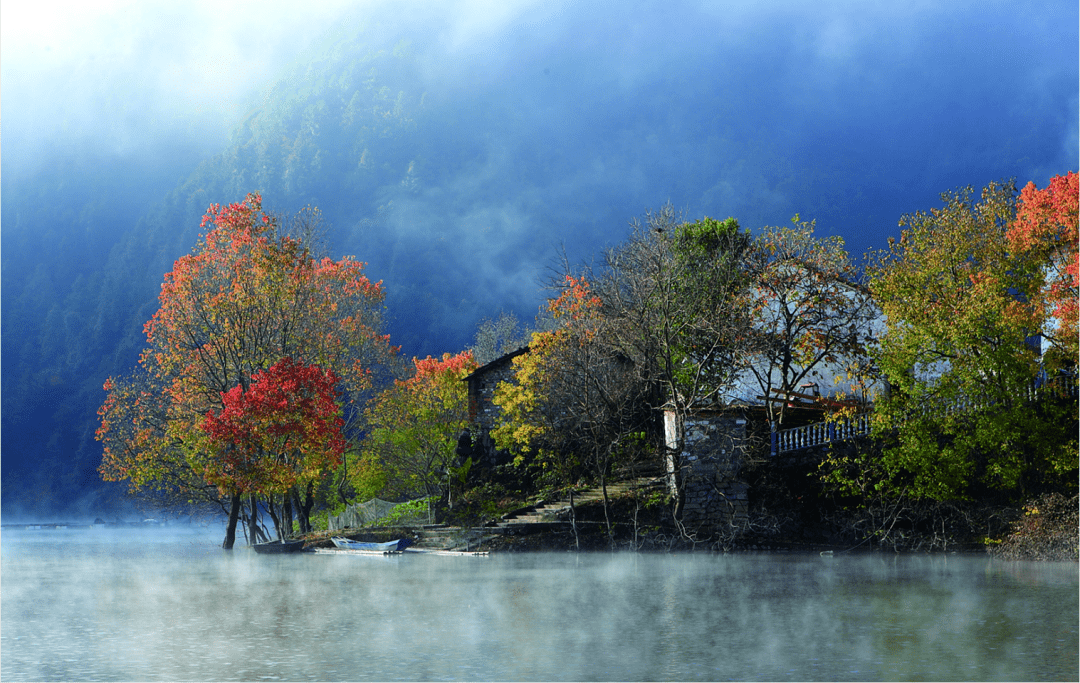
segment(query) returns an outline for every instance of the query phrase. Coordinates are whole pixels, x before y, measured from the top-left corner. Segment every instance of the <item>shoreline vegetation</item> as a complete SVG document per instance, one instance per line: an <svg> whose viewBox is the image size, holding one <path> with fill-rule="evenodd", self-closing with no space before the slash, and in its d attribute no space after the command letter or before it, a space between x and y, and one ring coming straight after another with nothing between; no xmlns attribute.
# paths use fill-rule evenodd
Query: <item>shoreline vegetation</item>
<svg viewBox="0 0 1080 683"><path fill-rule="evenodd" d="M1067 498L1059 494L1047 494L1024 506L1021 517L1012 523L1010 533L999 543L988 545L990 554L1001 559L1012 560L1078 561L1078 497Z"/></svg>
<svg viewBox="0 0 1080 683"><path fill-rule="evenodd" d="M900 237L858 264L839 236L821 236L796 214L790 227L742 228L734 218L687 221L669 204L631 223L629 236L590 264L561 262L545 284L551 294L530 328L505 315L479 324L474 347L409 362L385 333L384 284L367 279L362 261L315 256L319 213L309 208L292 221L265 213L258 192L237 204L211 206L201 224L210 229L164 278L160 308L146 325L147 345L132 375L107 379L96 438L104 444L100 474L168 507L203 506L228 515L223 548L232 548L240 531L250 542L300 536L324 543L316 529L381 523L425 528L412 539L444 550L486 544L508 550L758 551L775 550L934 552L987 551L1002 559L1077 560L1078 378L1077 290L1080 176L1071 171L1041 190L1030 183L1018 194L1012 181L942 193L943 206L903 216Z"/></svg>
<svg viewBox="0 0 1080 683"><path fill-rule="evenodd" d="M680 536L675 524L664 524L664 511L644 509L629 496L612 499L608 513L613 520L611 535L607 531L602 504L593 502L577 508L574 522L540 522L510 530L461 514L448 516L451 522L428 525L379 525L333 530L318 530L296 536L306 542L305 549L332 548L331 535L369 542L384 542L403 537L422 542L426 531L436 529L442 544L431 548L496 552L819 552L824 554L863 553L943 553L986 554L1004 561L1079 561L1078 550L1078 498L1046 493L1020 508L1013 506L937 506L935 510L910 511L902 521L894 519L892 533L857 538L868 520L865 510L849 510L813 524L789 518L785 527L774 518L765 523L762 510L753 510L745 528L732 530L727 538L701 544ZM997 536L982 535L978 525L996 525Z"/></svg>

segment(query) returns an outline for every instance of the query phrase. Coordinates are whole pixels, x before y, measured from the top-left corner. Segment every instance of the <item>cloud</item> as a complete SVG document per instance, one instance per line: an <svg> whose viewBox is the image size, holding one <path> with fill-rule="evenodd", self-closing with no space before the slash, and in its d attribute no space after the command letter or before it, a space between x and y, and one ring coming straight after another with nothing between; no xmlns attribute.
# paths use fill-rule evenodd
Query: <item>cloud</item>
<svg viewBox="0 0 1080 683"><path fill-rule="evenodd" d="M418 94L440 118L418 132L407 157L389 161L404 174L381 187L382 222L407 243L444 239L459 263L477 259L499 289L525 287L526 276L507 277L505 263L517 261L521 272L536 271L552 244L566 243L580 257L624 236L627 219L669 200L692 215L736 216L747 227L784 223L794 212L819 220L820 231L844 233L856 254L880 244L901 213L926 208L942 190L1014 175L1041 183L1076 164L1076 3L956 3L766 2L733 6L708 2L586 4L525 1L319 3L309 8L292 2L166 2L34 3L13 1L2 5L4 171L40 159L40 149L90 149L93 155L202 158L223 148L233 127L263 102L257 97L308 47L315 55L327 31L375 26L361 35L368 48L407 50L413 57ZM373 217L351 210L337 213L352 226ZM349 243L346 250L362 252L363 243Z"/></svg>
<svg viewBox="0 0 1080 683"><path fill-rule="evenodd" d="M103 153L124 156L179 140L197 146L204 155L220 148L237 119L251 106L254 93L263 88L348 5L338 0L317 3L310 7L291 2L174 2L123 0L92 2L9 0L0 9L0 70L3 83L5 166L29 162L43 147L88 146Z"/></svg>

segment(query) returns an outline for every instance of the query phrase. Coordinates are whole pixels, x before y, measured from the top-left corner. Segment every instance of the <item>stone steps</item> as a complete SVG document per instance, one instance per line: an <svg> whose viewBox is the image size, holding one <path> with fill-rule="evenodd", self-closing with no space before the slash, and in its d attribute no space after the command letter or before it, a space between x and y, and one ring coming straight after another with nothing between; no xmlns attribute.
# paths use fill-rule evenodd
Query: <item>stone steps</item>
<svg viewBox="0 0 1080 683"><path fill-rule="evenodd" d="M497 527L504 527L512 525L561 524L568 523L571 505L570 498L566 497L555 501L545 502L504 515ZM630 494L637 490L663 487L663 479L655 477L641 477L634 480L616 482L607 485L607 494L609 500ZM600 486L575 492L573 503L577 506L603 501L604 495Z"/></svg>
<svg viewBox="0 0 1080 683"><path fill-rule="evenodd" d="M543 502L506 514L498 522L482 528L452 527L444 525L427 525L419 529L413 547L423 550L456 551L473 551L482 546L485 541L504 534L520 535L565 528L569 523L570 501L568 497L548 502ZM637 490L663 489L665 480L661 477L640 477L633 480L615 482L607 486L609 500L630 494ZM574 494L574 506L602 502L604 492L598 487L583 490Z"/></svg>

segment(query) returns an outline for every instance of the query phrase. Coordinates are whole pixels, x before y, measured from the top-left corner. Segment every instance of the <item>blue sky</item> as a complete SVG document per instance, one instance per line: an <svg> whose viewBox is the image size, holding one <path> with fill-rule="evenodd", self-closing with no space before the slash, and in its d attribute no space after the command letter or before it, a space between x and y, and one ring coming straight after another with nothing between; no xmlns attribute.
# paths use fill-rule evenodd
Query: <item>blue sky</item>
<svg viewBox="0 0 1080 683"><path fill-rule="evenodd" d="M1077 165L1077 8L1074 2L822 2L702 3L406 2L78 2L10 0L1 7L4 167L26 163L44 146L63 144L89 145L104 154L139 154L163 144L188 144L211 154L274 77L351 7L393 22L428 59L430 81L461 95L471 89L521 89L532 98L545 98L549 124L560 117L584 118L578 132L599 135L606 116L635 117L635 111L603 112L604 104L626 105L620 96L654 84L653 98L668 101L668 116L656 119L657 102L640 102L648 124L685 125L682 131L659 131L659 137L697 147L726 132L739 138L746 155L771 153L799 167L859 179L854 163L863 164L867 191L886 193L935 178L956 183L982 183L1006 172L1039 182ZM720 203L739 171L722 172L697 196L681 198L688 204ZM562 91L533 87L520 76L540 62L566 86ZM714 108L712 112L680 112L679 101ZM615 160L624 146L642 141L609 141Z"/></svg>

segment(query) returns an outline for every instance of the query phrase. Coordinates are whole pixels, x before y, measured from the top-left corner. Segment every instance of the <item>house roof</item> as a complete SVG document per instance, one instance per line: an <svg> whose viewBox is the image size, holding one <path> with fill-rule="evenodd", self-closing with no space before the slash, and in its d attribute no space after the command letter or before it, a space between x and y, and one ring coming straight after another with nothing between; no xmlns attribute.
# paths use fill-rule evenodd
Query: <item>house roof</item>
<svg viewBox="0 0 1080 683"><path fill-rule="evenodd" d="M503 365L516 357L528 352L531 348L527 345L505 354L479 367L461 381L467 382L478 376L482 375L489 371L495 367Z"/></svg>

